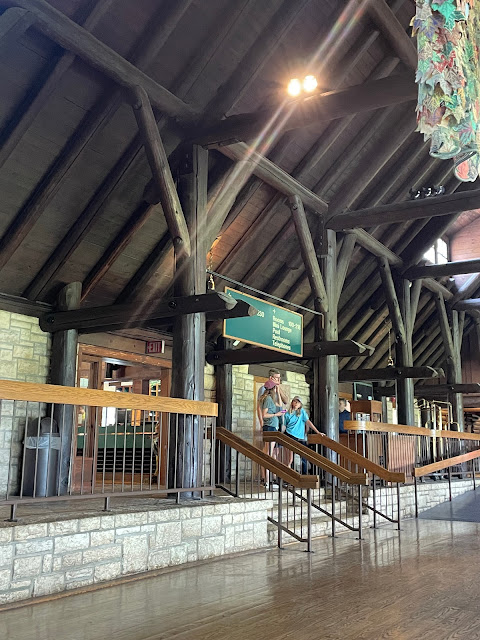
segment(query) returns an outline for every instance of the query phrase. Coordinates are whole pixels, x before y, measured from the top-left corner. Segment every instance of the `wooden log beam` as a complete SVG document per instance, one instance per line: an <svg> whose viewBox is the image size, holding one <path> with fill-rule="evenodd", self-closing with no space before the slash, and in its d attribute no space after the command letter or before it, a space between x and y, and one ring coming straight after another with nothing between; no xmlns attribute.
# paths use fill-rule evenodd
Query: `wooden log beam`
<svg viewBox="0 0 480 640"><path fill-rule="evenodd" d="M143 87L137 86L133 91L133 108L139 129L142 136L146 154L152 173L154 182L159 194L162 207L174 245L181 243L182 250L188 256L191 252L190 241L187 226L163 144L148 95Z"/></svg>
<svg viewBox="0 0 480 640"><path fill-rule="evenodd" d="M409 378L417 378L421 379L443 377L444 373L442 369L435 369L431 367L426 366L422 367L390 367L374 369L360 369L350 370L344 369L339 372L339 381L343 382L366 381L372 381L393 380Z"/></svg>
<svg viewBox="0 0 480 640"><path fill-rule="evenodd" d="M406 32L393 11L384 0L373 0L367 5L367 10L373 20L380 29L400 59L409 67L416 70L418 61L417 51L412 39Z"/></svg>
<svg viewBox="0 0 480 640"><path fill-rule="evenodd" d="M0 310L6 311L23 315L37 317L41 317L52 309L51 305L44 303L32 301L26 298L18 296L13 296L8 294L0 293Z"/></svg>
<svg viewBox="0 0 480 640"><path fill-rule="evenodd" d="M0 135L0 168L2 167L33 122L38 114L43 108L63 76L70 67L75 59L75 55L69 52L65 52L53 62L46 73L44 81L34 97L29 90L25 97L15 110L8 121L2 128ZM106 0L102 2L90 2L86 10L82 9L78 20L83 28L88 31L92 31L111 6L115 0ZM12 8L3 14L0 21L11 11L23 11L25 10ZM33 14L29 12L28 15L33 18Z"/></svg>
<svg viewBox="0 0 480 640"><path fill-rule="evenodd" d="M221 364L254 364L274 362L285 362L297 360L308 360L323 357L327 355L350 356L361 356L368 357L373 353L374 349L368 345L363 344L349 340L341 341L323 341L312 343L304 343L303 348L303 356L299 357L274 351L269 349L254 347L232 350L211 351L207 357L207 362L214 365Z"/></svg>
<svg viewBox="0 0 480 640"><path fill-rule="evenodd" d="M224 146L216 146L215 148L223 154L232 159L237 161L248 160L252 163L253 173L281 193L288 196L298 195L304 204L319 213L323 213L327 211L328 207L327 203L321 198L267 158L256 151L247 144L242 142Z"/></svg>
<svg viewBox="0 0 480 640"><path fill-rule="evenodd" d="M473 298L459 301L454 304L454 309L458 310L471 311L480 311L480 298Z"/></svg>
<svg viewBox="0 0 480 640"><path fill-rule="evenodd" d="M75 329L90 333L106 331L128 327L145 326L150 321L166 318L171 318L193 313L218 312L233 309L236 302L231 296L218 292L205 294L177 297L159 303L152 307L147 309L135 304L113 305L102 307L93 307L71 311L46 313L39 322L42 330L50 332L71 329Z"/></svg>
<svg viewBox="0 0 480 640"><path fill-rule="evenodd" d="M299 196L291 196L288 200L300 246L301 253L314 298L315 304L315 308L323 312L327 312L329 303L321 271L307 219L303 204Z"/></svg>
<svg viewBox="0 0 480 640"><path fill-rule="evenodd" d="M385 258L389 264L395 267L401 267L403 263L402 259L372 235L362 229L354 229L356 230L346 232L349 235L354 234L356 238L356 242L361 246L377 257Z"/></svg>
<svg viewBox="0 0 480 640"><path fill-rule="evenodd" d="M230 318L249 317L257 315L258 311L256 308L246 302L238 299L235 306L231 309L227 309L219 311L207 312L205 315L208 321L219 321ZM148 326L152 328L160 328L168 326L172 324L172 319L166 318L165 319L148 322Z"/></svg>
<svg viewBox="0 0 480 640"><path fill-rule="evenodd" d="M357 239L356 234L346 234L337 259L337 280L336 284L337 298L337 306L340 298L346 277Z"/></svg>
<svg viewBox="0 0 480 640"><path fill-rule="evenodd" d="M18 6L32 12L36 18L35 27L63 48L72 52L88 64L106 75L119 85L130 90L137 86L143 87L153 105L167 115L176 118L184 122L192 122L199 114L191 107L175 96L113 50L92 35L44 0L1 0L0 5L7 6Z"/></svg>
<svg viewBox="0 0 480 640"><path fill-rule="evenodd" d="M480 258L475 259L451 262L443 264L436 264L432 265L428 264L424 264L419 266L410 268L404 272L404 276L410 280L420 279L426 277L432 278L465 274L480 273Z"/></svg>
<svg viewBox="0 0 480 640"><path fill-rule="evenodd" d="M345 89L325 93L295 101L289 117L285 117L280 126L285 131L306 127L324 121L333 120L355 114L416 100L418 89L410 72L371 81ZM195 136L196 143L204 145L211 144L227 144L233 141L246 141L255 138L276 115L272 110L261 110L257 112L231 116Z"/></svg>
<svg viewBox="0 0 480 640"><path fill-rule="evenodd" d="M480 190L468 190L462 192L418 200L403 202L338 214L326 220L326 227L336 230L342 230L358 228L363 228L400 222L400 223L425 218L444 216L474 209L480 208Z"/></svg>
<svg viewBox="0 0 480 640"><path fill-rule="evenodd" d="M423 385L417 385L415 388L416 395L421 394L424 396L435 396L442 395L440 396L448 395L449 392L465 394L476 394L480 393L480 383L459 383L455 384Z"/></svg>
<svg viewBox="0 0 480 640"><path fill-rule="evenodd" d="M467 299L471 296L475 294L480 287L480 274L472 274L468 280L460 286L458 290L450 301L451 305L457 308L456 305L461 301Z"/></svg>
<svg viewBox="0 0 480 640"><path fill-rule="evenodd" d="M453 300L454 294L448 289L443 285L432 278L426 278L422 280L423 286L427 289L434 293L439 293L447 300Z"/></svg>
<svg viewBox="0 0 480 640"><path fill-rule="evenodd" d="M390 317L395 334L397 343L406 344L407 338L404 324L393 279L388 261L384 258L378 258L378 266L389 311Z"/></svg>

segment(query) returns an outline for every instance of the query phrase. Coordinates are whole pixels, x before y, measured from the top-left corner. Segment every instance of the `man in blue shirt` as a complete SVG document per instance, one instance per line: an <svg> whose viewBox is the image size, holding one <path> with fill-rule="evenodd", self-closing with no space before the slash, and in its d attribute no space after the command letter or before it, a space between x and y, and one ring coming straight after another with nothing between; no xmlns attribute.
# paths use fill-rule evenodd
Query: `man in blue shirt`
<svg viewBox="0 0 480 640"><path fill-rule="evenodd" d="M346 434L347 432L343 425L345 421L351 420L351 413L346 409L347 405L347 402L345 398L339 398L339 434Z"/></svg>

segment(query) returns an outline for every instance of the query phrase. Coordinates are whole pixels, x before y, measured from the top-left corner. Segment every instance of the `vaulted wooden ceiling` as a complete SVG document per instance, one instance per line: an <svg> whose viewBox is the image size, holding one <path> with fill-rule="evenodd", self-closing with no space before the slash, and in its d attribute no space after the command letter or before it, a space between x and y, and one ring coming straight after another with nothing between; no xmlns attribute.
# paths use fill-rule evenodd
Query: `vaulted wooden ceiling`
<svg viewBox="0 0 480 640"><path fill-rule="evenodd" d="M145 301L164 296L172 283L173 265L168 231L161 205L149 206L142 197L152 175L137 133L137 125L127 97L99 71L53 42L33 26L17 37L0 38L0 292L51 303L63 282L84 282L84 305L100 305L123 301ZM414 76L415 51L406 34L414 9L413 0L375 0L371 2L332 0L117 0L51 0L51 4L193 108L204 128L226 116L279 109L285 102L285 85L289 78L307 68L318 77L322 92L340 90L384 78ZM332 212L406 201L410 187L443 183L450 194L460 186L452 176L450 163L431 159L420 134L415 133L415 100L355 113L357 105L348 105L349 115L329 118L285 132L271 131L273 143L264 150L269 158L328 203ZM211 261L215 271L307 307L313 303L285 196L253 175L240 191L212 248ZM369 358L341 358L341 368L374 367L387 363L389 319L374 255L357 240L339 305L339 336L375 345L375 354ZM416 264L435 238L477 215L472 212L398 224L386 224L367 230L402 259L405 266ZM415 326L414 355L415 364L442 364L443 348L430 290L423 288ZM156 114L167 152L173 152L181 140L196 136L198 129ZM233 166L226 147L210 150L210 186L213 190ZM318 243L318 217L309 212L312 235ZM306 313L306 340L313 339L312 315ZM353 243L339 233L339 252ZM15 6L15 2L0 0L0 7ZM381 19L391 10L397 21ZM28 0L19 3L28 9Z"/></svg>

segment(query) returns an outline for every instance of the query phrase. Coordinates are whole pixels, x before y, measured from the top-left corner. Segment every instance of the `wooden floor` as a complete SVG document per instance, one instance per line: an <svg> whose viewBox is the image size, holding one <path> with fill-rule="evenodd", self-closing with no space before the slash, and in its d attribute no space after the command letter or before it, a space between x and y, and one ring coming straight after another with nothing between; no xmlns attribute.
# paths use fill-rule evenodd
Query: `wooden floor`
<svg viewBox="0 0 480 640"><path fill-rule="evenodd" d="M294 640L367 639L436 640L480 638L480 525L475 523L420 520L404 522L400 538L394 530L367 531L367 539L360 543L352 535L315 541L315 554L306 554L296 544L281 552L276 550L221 560L179 570L133 583L0 613L0 638L7 640L106 640L177 640Z"/></svg>

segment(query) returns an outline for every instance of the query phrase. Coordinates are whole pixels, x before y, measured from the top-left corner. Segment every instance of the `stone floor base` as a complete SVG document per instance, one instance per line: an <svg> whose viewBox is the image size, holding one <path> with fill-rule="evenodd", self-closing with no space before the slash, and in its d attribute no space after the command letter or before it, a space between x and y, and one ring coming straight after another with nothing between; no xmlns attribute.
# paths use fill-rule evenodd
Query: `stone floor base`
<svg viewBox="0 0 480 640"><path fill-rule="evenodd" d="M213 498L207 502L183 502L180 506L165 500L148 499L115 507L113 513L104 513L88 504L72 511L72 507L64 507L64 512L51 513L58 507L46 504L25 510L25 517L17 523L9 523L4 520L0 523L0 604L61 592L102 582L128 575L234 553L260 549L269 546L267 535L267 511L273 506L270 500L239 500L227 498Z"/></svg>

